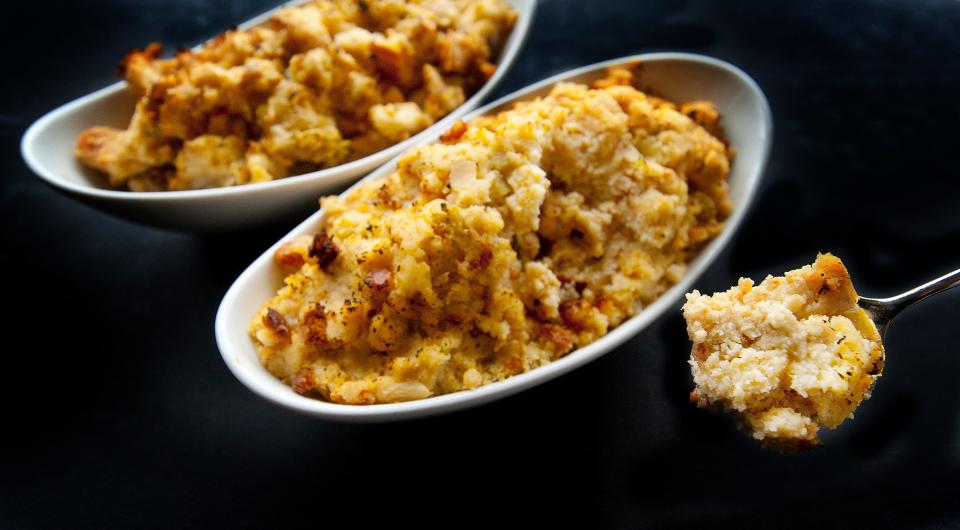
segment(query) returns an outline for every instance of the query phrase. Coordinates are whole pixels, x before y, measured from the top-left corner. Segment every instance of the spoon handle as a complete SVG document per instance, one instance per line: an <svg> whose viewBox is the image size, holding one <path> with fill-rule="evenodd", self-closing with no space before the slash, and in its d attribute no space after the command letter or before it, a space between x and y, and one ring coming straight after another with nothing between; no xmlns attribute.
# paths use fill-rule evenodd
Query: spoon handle
<svg viewBox="0 0 960 530"><path fill-rule="evenodd" d="M869 311L882 334L890 320L908 307L925 298L960 284L960 268L896 296L880 299L860 298L859 305Z"/></svg>
<svg viewBox="0 0 960 530"><path fill-rule="evenodd" d="M922 299L960 284L960 268L940 277L900 294L884 300L899 306L901 310L917 302Z"/></svg>

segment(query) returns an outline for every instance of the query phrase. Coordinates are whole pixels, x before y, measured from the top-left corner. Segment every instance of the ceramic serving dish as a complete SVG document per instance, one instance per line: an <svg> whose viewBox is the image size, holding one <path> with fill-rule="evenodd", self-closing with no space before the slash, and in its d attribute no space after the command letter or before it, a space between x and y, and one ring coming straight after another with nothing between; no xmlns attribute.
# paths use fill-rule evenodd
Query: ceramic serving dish
<svg viewBox="0 0 960 530"><path fill-rule="evenodd" d="M507 0L518 12L517 22L498 59L496 72L482 88L451 113L424 131L404 141L360 159L331 168L269 182L211 189L161 192L131 192L109 188L104 176L80 163L73 154L77 135L90 126L101 125L126 128L137 100L127 89L125 82L119 82L57 108L37 120L26 132L21 141L22 156L32 171L55 188L80 201L128 220L163 228L202 232L236 230L283 218L291 213L308 211L320 195L339 189L394 157L412 145L422 142L436 133L447 129L452 123L477 106L502 79L516 58L530 27L537 0ZM279 7L245 22L239 28L248 28L266 22ZM285 5L303 3L299 0Z"/></svg>
<svg viewBox="0 0 960 530"><path fill-rule="evenodd" d="M265 301L272 297L282 284L282 275L274 264L273 255L280 244L297 236L319 232L324 213L321 209L266 251L243 272L227 292L218 310L215 327L217 342L226 365L242 383L259 395L283 407L322 418L345 421L366 422L418 417L470 407L504 397L552 379L603 355L642 330L667 310L676 307L679 300L731 240L753 199L766 163L772 139L772 120L768 104L762 91L748 75L730 64L704 56L674 53L653 53L617 59L580 68L552 77L509 95L469 115L465 119L495 111L514 102L545 94L554 83L561 81L589 82L603 75L607 67L642 62L640 82L643 87L674 101L704 99L715 103L721 112L725 133L736 154L729 178L730 196L735 207L720 235L710 242L690 264L686 275L652 304L598 340L547 365L480 388L407 402L371 405L348 405L326 402L301 396L271 374L261 364L247 331L250 321ZM377 179L395 170L395 159L365 178ZM440 132L433 132L425 141L434 141Z"/></svg>

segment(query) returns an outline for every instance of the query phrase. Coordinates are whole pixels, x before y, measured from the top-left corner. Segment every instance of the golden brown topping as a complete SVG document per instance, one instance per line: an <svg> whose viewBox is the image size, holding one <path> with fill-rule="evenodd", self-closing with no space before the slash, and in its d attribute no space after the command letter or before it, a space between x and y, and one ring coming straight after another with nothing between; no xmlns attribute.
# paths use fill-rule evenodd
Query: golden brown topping
<svg viewBox="0 0 960 530"><path fill-rule="evenodd" d="M701 344L695 344L692 350L691 356L698 364L702 365L710 354L710 350L705 345Z"/></svg>
<svg viewBox="0 0 960 530"><path fill-rule="evenodd" d="M720 115L718 110L712 103L704 101L696 101L680 104L680 111L712 134L717 135L722 133L720 126Z"/></svg>
<svg viewBox="0 0 960 530"><path fill-rule="evenodd" d="M319 396L319 392L317 386L317 382L314 374L312 370L308 368L304 368L299 370L293 380L291 386L296 393L308 396Z"/></svg>
<svg viewBox="0 0 960 530"><path fill-rule="evenodd" d="M560 304L559 309L564 324L569 328L575 331L579 332L588 328L588 324L586 323L586 319L593 309L592 305L586 301L581 299L576 301L571 300Z"/></svg>
<svg viewBox="0 0 960 530"><path fill-rule="evenodd" d="M288 241L278 248L274 256L274 261L285 271L293 271L300 268L304 262L304 255Z"/></svg>
<svg viewBox="0 0 960 530"><path fill-rule="evenodd" d="M451 127L451 128L440 137L440 141L447 143L454 143L460 139L467 130L467 124L461 121L456 121Z"/></svg>
<svg viewBox="0 0 960 530"><path fill-rule="evenodd" d="M591 83L592 88L602 89L617 86L632 86L634 79L633 72L628 68L619 67L615 68L612 68L608 71L606 76Z"/></svg>
<svg viewBox="0 0 960 530"><path fill-rule="evenodd" d="M263 182L334 166L374 153L419 132L452 111L487 81L495 68L491 63L515 23L516 14L505 0L392 0L362 7L354 2L315 0L277 10L266 24L248 29L224 31L197 50L181 49L172 58L163 58L159 43L129 52L116 71L140 99L138 110L125 130L101 128L78 137L77 156L84 163L109 175L111 185L152 191L185 190Z"/></svg>
<svg viewBox="0 0 960 530"><path fill-rule="evenodd" d="M489 264L493 257L493 253L488 249L484 249L477 258L471 260L470 265L470 271L484 270Z"/></svg>
<svg viewBox="0 0 960 530"><path fill-rule="evenodd" d="M561 326L553 324L543 324L539 326L538 331L541 337L555 345L558 351L564 352L569 351L574 342L574 335L568 330Z"/></svg>
<svg viewBox="0 0 960 530"><path fill-rule="evenodd" d="M143 50L132 50L123 60L116 70L115 75L125 78L134 95L141 96L148 91L150 87L170 72L175 66L175 59L161 59L162 48L157 42L149 45Z"/></svg>
<svg viewBox="0 0 960 530"><path fill-rule="evenodd" d="M336 259L339 253L337 248L327 235L326 233L321 233L314 236L313 241L309 250L309 256L318 260L318 265L322 270L326 270Z"/></svg>
<svg viewBox="0 0 960 530"><path fill-rule="evenodd" d="M852 290L852 282L846 268L839 259L832 255L828 254L822 256L818 262L818 267L803 278L809 290L819 295L831 293L846 288ZM846 296L851 296L848 291Z"/></svg>
<svg viewBox="0 0 960 530"><path fill-rule="evenodd" d="M117 77L124 77L137 66L143 63L151 61L158 58L162 54L163 48L161 44L155 42L147 45L143 50L135 49L131 50L123 59L114 72Z"/></svg>
<svg viewBox="0 0 960 530"><path fill-rule="evenodd" d="M80 159L85 161L93 159L106 145L114 141L116 137L122 134L121 130L105 127L92 127L82 132L78 137L76 148L76 154Z"/></svg>
<svg viewBox="0 0 960 530"><path fill-rule="evenodd" d="M497 69L495 65L489 62L485 62L480 65L479 69L480 73L484 76L485 79L488 79L494 75Z"/></svg>
<svg viewBox="0 0 960 530"><path fill-rule="evenodd" d="M387 80L401 87L408 88L418 83L416 63L411 50L405 48L402 41L395 39L384 39L380 42L374 42L372 46L373 57L377 67Z"/></svg>
<svg viewBox="0 0 960 530"><path fill-rule="evenodd" d="M284 317L279 312L272 308L268 308L263 318L263 322L276 333L283 336L289 336L290 332L290 329Z"/></svg>
<svg viewBox="0 0 960 530"><path fill-rule="evenodd" d="M326 329L327 327L327 320L326 313L322 305L317 304L307 310L302 319L302 325L305 330L305 340L308 344L319 345L324 345L327 341Z"/></svg>

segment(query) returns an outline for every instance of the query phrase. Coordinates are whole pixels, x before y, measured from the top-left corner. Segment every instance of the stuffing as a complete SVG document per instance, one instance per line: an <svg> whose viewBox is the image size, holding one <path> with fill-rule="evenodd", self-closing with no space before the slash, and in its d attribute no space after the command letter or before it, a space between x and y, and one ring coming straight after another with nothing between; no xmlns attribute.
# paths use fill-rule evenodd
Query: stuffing
<svg viewBox="0 0 960 530"><path fill-rule="evenodd" d="M467 97L481 87L495 69L492 63L516 21L516 12L503 0L435 0L428 2L389 0L316 0L278 10L265 25L245 30L229 30L195 51L183 50L165 59L156 43L129 53L117 70L140 100L128 128L94 127L82 132L77 139L76 156L83 163L106 174L111 185L138 191L184 190L262 182L338 165L368 155L421 131L463 103ZM233 159L231 170L211 168L210 161L221 160L227 150Z"/></svg>
<svg viewBox="0 0 960 530"><path fill-rule="evenodd" d="M654 100L631 86L592 88L581 84L561 83L543 98L518 103L511 109L456 124L435 144L413 148L400 158L395 173L364 183L347 195L322 199L326 217L317 235L286 242L275 255L285 279L276 296L266 302L251 323L249 332L264 366L300 394L341 403L366 404L418 399L477 387L537 368L597 339L643 309L685 274L687 261L722 228L729 201L722 185L701 191L686 172L700 172L708 157L722 159L716 170L727 171L730 154L721 140L710 135L667 101ZM674 131L679 143L667 154L652 151L647 127ZM399 110L378 126L386 135L421 117L410 106L409 117Z"/></svg>

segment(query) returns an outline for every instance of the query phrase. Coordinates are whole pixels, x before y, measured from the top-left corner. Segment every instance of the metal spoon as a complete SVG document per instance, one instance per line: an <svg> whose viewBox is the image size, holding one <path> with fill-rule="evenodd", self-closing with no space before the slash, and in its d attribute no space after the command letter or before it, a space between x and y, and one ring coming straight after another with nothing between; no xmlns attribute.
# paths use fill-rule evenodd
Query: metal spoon
<svg viewBox="0 0 960 530"><path fill-rule="evenodd" d="M960 284L960 268L940 277L893 297L879 299L860 297L858 303L861 308L865 310L874 323L881 338L885 335L886 330L891 321L905 309L917 302L929 296L946 290Z"/></svg>

